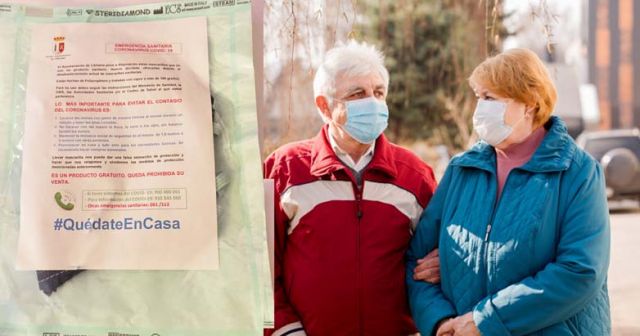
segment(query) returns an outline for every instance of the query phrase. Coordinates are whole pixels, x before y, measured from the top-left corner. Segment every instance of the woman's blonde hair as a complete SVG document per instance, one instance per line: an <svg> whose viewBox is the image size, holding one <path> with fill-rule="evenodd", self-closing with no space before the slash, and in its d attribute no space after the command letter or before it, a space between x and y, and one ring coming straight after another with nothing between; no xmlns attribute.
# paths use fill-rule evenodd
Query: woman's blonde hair
<svg viewBox="0 0 640 336"><path fill-rule="evenodd" d="M557 93L546 67L535 53L527 49L510 49L492 57L488 58L476 67L469 78L470 83L480 84L490 91L503 97L510 98L535 108L533 124L534 129L545 124L549 119L554 109L557 98Z"/></svg>

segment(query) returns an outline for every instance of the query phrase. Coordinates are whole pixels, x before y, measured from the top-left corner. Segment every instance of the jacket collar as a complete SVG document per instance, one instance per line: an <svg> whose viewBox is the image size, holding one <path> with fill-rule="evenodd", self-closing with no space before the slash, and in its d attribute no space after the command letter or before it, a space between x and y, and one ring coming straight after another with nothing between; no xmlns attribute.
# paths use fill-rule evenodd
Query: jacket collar
<svg viewBox="0 0 640 336"><path fill-rule="evenodd" d="M340 170L344 170L346 167L339 159L331 147L328 137L329 135L328 124L325 124L313 140L313 144L311 152L311 174L318 177ZM379 171L391 177L396 176L397 169L393 155L392 145L386 138L383 133L376 139L374 155L371 161L365 169Z"/></svg>
<svg viewBox="0 0 640 336"><path fill-rule="evenodd" d="M572 138L568 134L565 123L558 116L552 116L544 126L547 130L547 134L540 145L535 152L531 159L523 166L519 168L526 171L538 173L561 171L568 169L576 151L576 146ZM496 173L496 157L494 148L483 141L478 141L471 149L452 160L451 164L460 166L471 167L486 170L493 173Z"/></svg>

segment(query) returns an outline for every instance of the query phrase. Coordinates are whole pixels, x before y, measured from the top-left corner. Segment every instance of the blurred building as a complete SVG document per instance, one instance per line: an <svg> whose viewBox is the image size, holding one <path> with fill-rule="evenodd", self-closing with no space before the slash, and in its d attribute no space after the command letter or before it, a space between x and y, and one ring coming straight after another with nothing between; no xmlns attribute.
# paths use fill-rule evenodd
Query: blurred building
<svg viewBox="0 0 640 336"><path fill-rule="evenodd" d="M559 94L553 114L562 117L566 124L569 134L575 139L581 132L585 130L585 118L583 108L584 101L582 101L580 94L580 83L574 67L565 63L547 63L548 70Z"/></svg>
<svg viewBox="0 0 640 336"><path fill-rule="evenodd" d="M584 0L587 8L585 21L588 35L588 81L595 84L599 99L600 129L630 128L640 126L640 1L630 0Z"/></svg>

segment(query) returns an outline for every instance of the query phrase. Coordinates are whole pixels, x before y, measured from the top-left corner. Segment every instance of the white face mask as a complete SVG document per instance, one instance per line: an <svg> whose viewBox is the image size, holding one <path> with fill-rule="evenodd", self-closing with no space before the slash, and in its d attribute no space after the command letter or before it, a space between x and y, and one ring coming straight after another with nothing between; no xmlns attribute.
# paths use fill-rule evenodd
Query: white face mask
<svg viewBox="0 0 640 336"><path fill-rule="evenodd" d="M473 127L481 139L494 147L504 141L513 131L513 127L504 123L504 116L507 109L507 104L500 101L488 101L480 98L473 116Z"/></svg>

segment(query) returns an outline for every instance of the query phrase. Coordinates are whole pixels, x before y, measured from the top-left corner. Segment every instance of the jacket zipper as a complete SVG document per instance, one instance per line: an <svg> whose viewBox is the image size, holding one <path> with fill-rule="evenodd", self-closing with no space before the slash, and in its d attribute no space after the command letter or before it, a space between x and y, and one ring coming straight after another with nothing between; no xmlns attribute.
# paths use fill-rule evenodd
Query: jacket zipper
<svg viewBox="0 0 640 336"><path fill-rule="evenodd" d="M363 185L359 186L355 183L356 201L357 233L356 240L357 266L356 273L357 271L357 281L358 291L357 310L358 314L359 334L364 335L363 325L362 306L362 295L363 297L362 288L361 259L361 219L363 215L361 202L362 198L362 191L364 187L364 178L362 178L362 184Z"/></svg>
<svg viewBox="0 0 640 336"><path fill-rule="evenodd" d="M483 274L484 284L485 293L482 293L486 296L489 292L488 288L489 278L488 280L489 274L488 276L489 271L488 258L488 242L490 235L494 218L499 201L497 200L497 196L496 194L494 201L493 207L490 219L487 225L484 239L483 243L482 258L482 263L484 270Z"/></svg>
<svg viewBox="0 0 640 336"><path fill-rule="evenodd" d="M516 168L513 168L509 173L504 183L502 192L498 200L497 189L498 185L497 180L497 172L495 176L496 186L496 192L492 212L490 219L487 225L483 245L483 263L485 270L484 275L486 296L489 292L489 273L488 246L490 236L495 218L496 213L503 198L504 193L511 174Z"/></svg>
<svg viewBox="0 0 640 336"><path fill-rule="evenodd" d="M356 236L356 279L357 291L356 310L358 317L358 335L364 335L364 329L363 331L364 323L362 313L362 285L361 262L361 219L363 215L362 207L361 203L362 199L362 193L364 186L364 170L360 176L362 186L358 186L357 177L354 175L357 173L349 170L347 173L351 180L355 198L356 206L356 211L355 215L357 219Z"/></svg>
<svg viewBox="0 0 640 336"><path fill-rule="evenodd" d="M356 200L356 214L357 219L356 238L356 259L357 263L356 268L356 279L358 295L356 306L358 317L358 334L364 336L364 319L362 311L362 299L363 295L362 290L361 257L361 220L363 215L362 204L362 196L364 188L365 178L366 171L370 163L362 169L358 179L356 171L348 170L347 173L350 176L354 193ZM360 181L361 185L358 185L358 180Z"/></svg>

